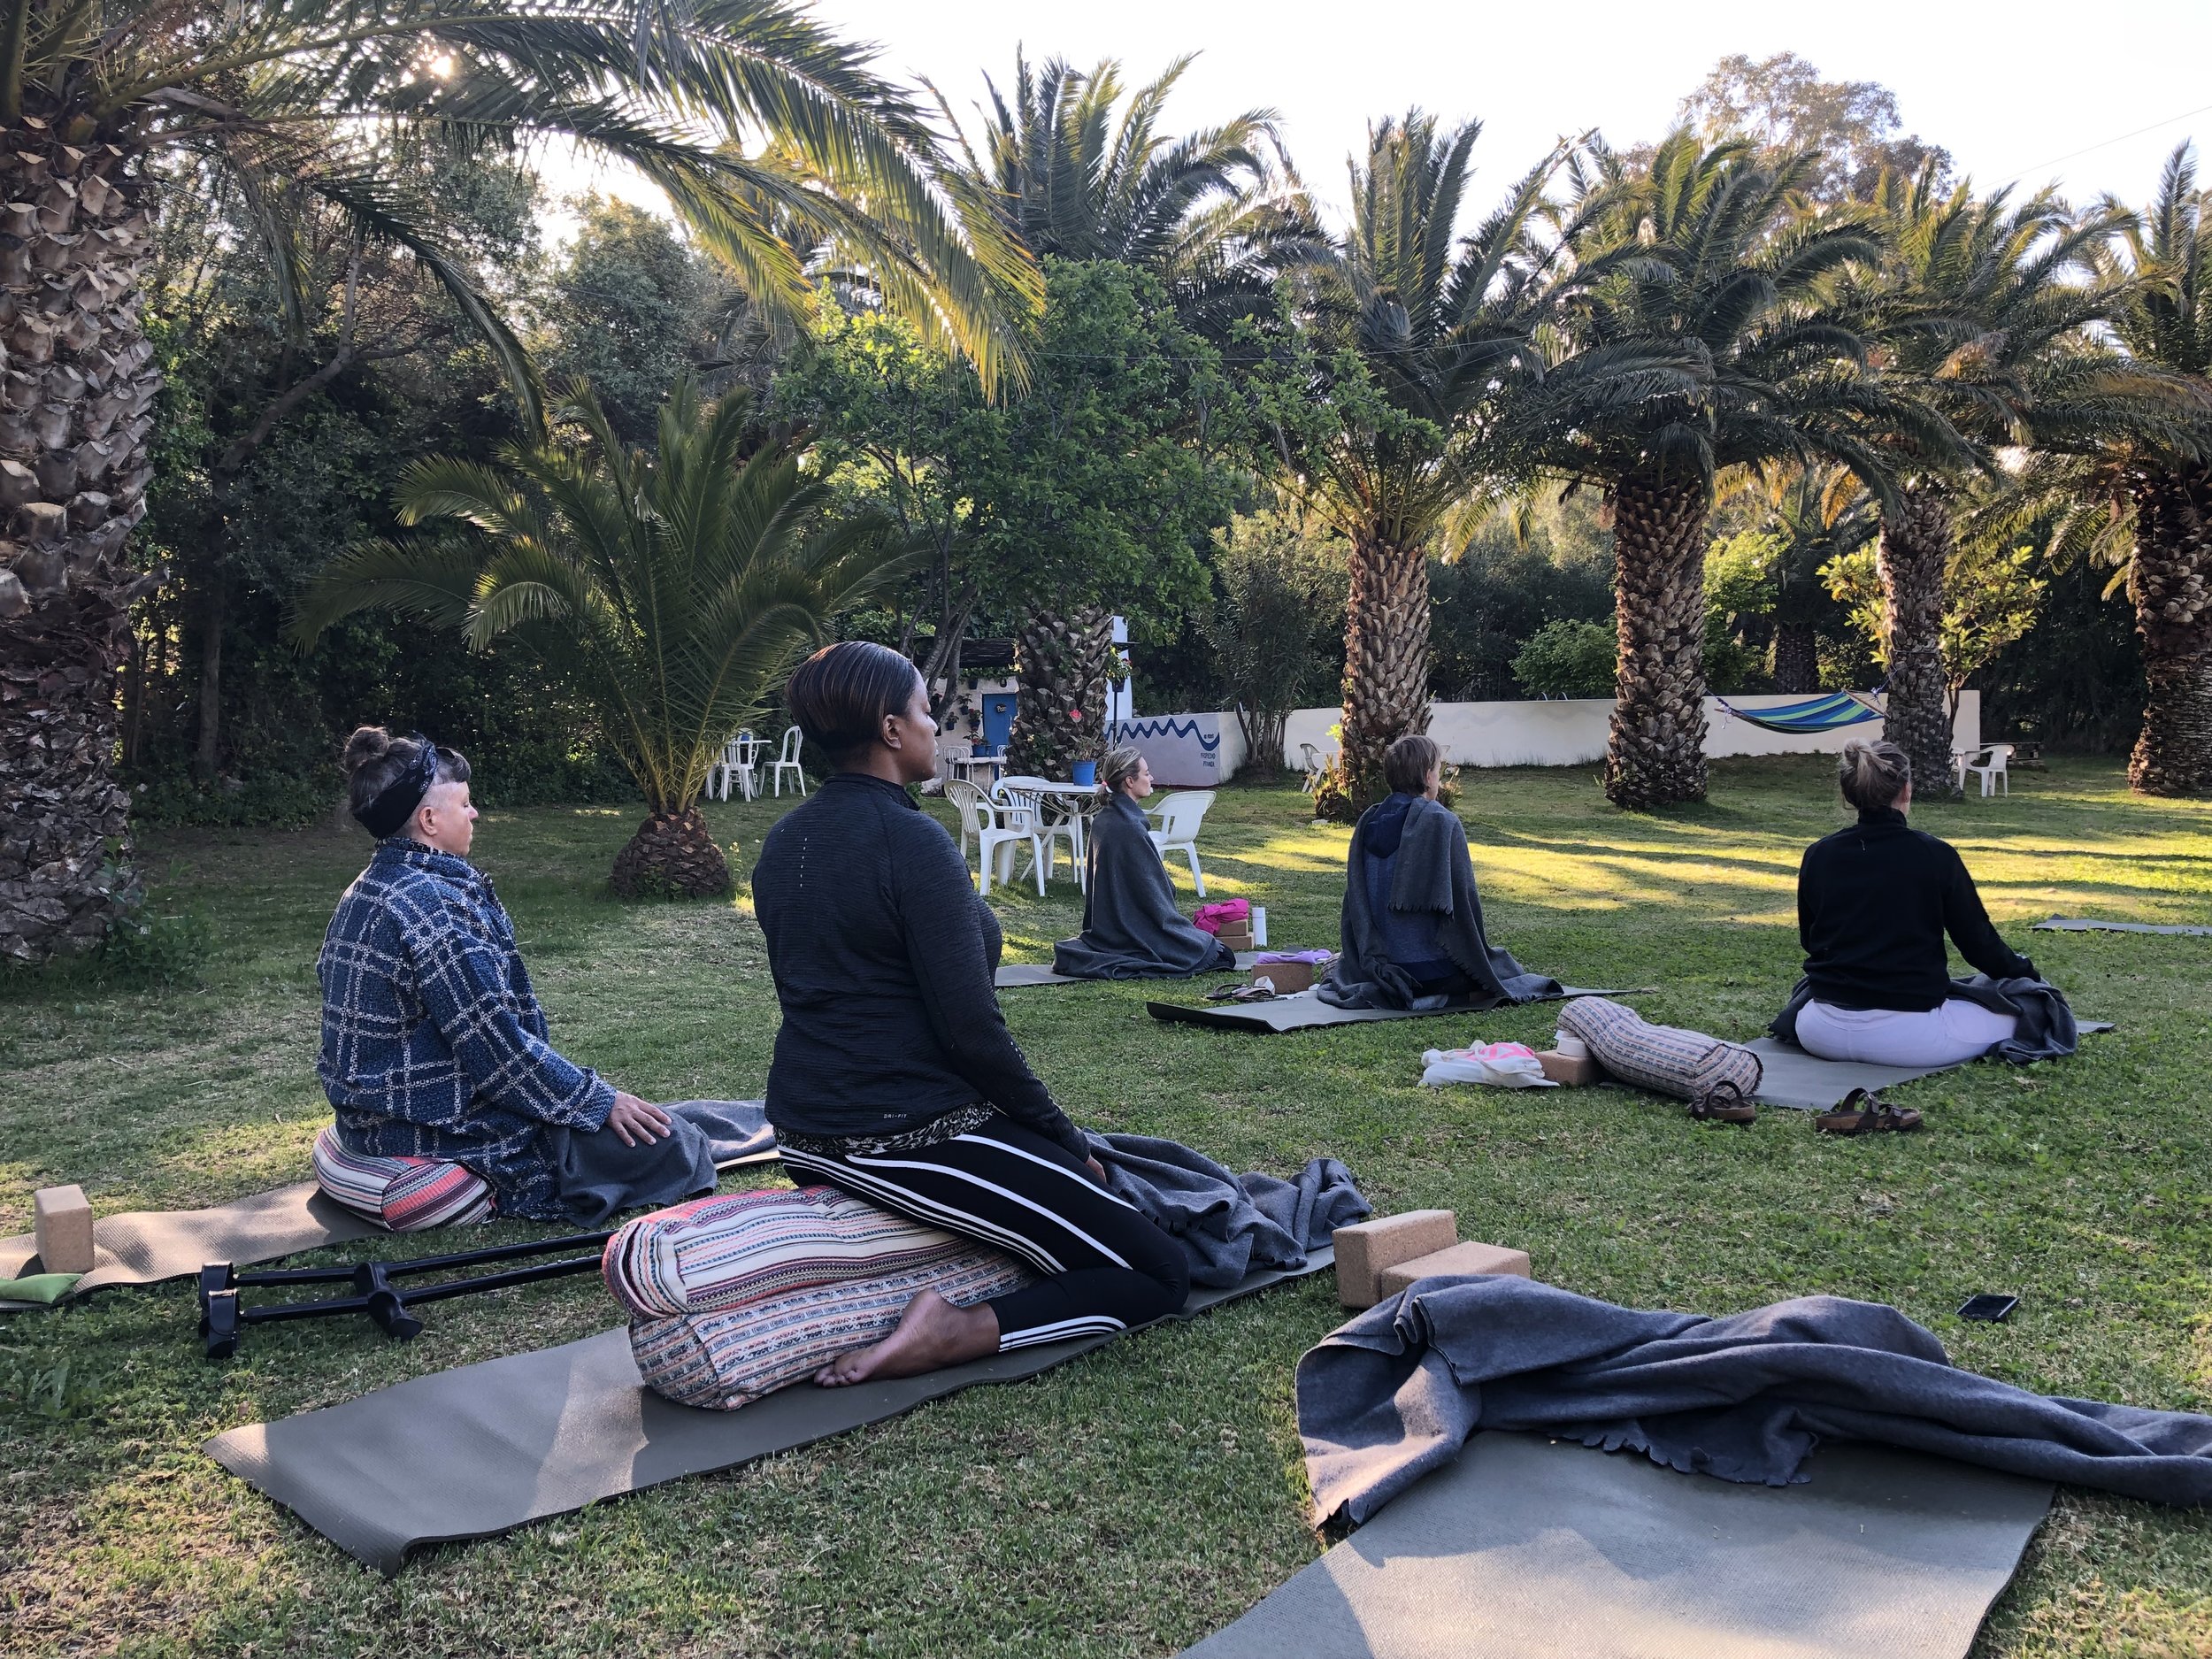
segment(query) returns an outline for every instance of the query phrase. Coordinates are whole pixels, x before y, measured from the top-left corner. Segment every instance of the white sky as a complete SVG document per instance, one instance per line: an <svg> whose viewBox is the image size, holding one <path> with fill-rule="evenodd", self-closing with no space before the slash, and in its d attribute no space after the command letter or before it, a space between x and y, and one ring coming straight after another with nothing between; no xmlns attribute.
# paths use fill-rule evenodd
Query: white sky
<svg viewBox="0 0 2212 1659"><path fill-rule="evenodd" d="M1417 104L1446 119L1481 118L1476 207L1485 206L1564 134L1596 126L1617 146L1659 135L1680 99L1723 54L1797 51L1829 79L1876 80L1895 91L1906 129L1951 150L1960 170L1985 188L2023 173L2029 187L2055 177L2078 202L2109 189L2134 202L2148 196L2165 154L2185 136L2212 152L2212 4L2205 0L2108 0L2086 10L2029 0L1861 0L1847 4L1708 0L1689 6L1606 1L1348 5L1339 0L1136 0L1067 8L1015 0L817 0L816 12L847 36L879 43L879 68L898 76L929 75L965 118L987 72L1005 86L1018 45L1086 67L1105 55L1121 58L1127 81L1148 80L1179 51L1201 52L1168 108L1168 130L1179 133L1260 104L1276 108L1294 160L1325 204L1344 201L1344 156L1360 144L1369 118ZM592 175L565 166L547 171L557 190L580 188ZM618 179L600 177L599 188L632 196Z"/></svg>

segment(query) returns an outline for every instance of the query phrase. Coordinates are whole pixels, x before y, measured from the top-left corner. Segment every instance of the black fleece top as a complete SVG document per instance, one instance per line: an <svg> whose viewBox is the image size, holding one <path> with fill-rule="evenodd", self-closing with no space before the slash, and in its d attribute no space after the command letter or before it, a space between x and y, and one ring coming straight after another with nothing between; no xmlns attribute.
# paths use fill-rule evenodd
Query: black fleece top
<svg viewBox="0 0 2212 1659"><path fill-rule="evenodd" d="M828 1137L903 1133L980 1101L1084 1157L1088 1145L1031 1071L1004 1024L993 983L1002 941L994 914L972 889L963 857L945 830L897 786L861 773L838 772L769 831L753 873L753 896L783 1015L767 1083L766 1116L777 1129Z"/></svg>
<svg viewBox="0 0 2212 1659"><path fill-rule="evenodd" d="M1801 939L1807 954L1804 969L1813 1000L1842 1009L1924 1011L1942 1005L1952 989L1944 943L1947 932L1970 964L1994 979L2039 978L2032 961L2014 952L1997 933L1958 853L1946 841L1909 827L1902 812L1885 809L1862 811L1857 823L1816 841L1802 856L1798 893Z"/></svg>

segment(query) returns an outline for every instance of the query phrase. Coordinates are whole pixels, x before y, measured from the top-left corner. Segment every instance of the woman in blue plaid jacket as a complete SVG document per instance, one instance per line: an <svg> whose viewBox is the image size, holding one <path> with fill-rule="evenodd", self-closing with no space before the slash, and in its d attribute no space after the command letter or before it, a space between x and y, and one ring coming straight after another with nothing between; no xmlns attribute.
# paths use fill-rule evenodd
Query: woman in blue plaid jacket
<svg viewBox="0 0 2212 1659"><path fill-rule="evenodd" d="M378 840L371 862L338 902L317 964L324 997L318 1071L334 1110L339 1141L357 1156L422 1157L465 1164L493 1187L498 1215L595 1225L622 1208L667 1203L714 1190L717 1162L757 1149L769 1140L759 1106L750 1102L690 1102L664 1109L623 1091L553 1049L507 914L485 875L468 861L475 819L465 757L420 737L396 738L380 727L361 727L345 746L351 812Z"/></svg>

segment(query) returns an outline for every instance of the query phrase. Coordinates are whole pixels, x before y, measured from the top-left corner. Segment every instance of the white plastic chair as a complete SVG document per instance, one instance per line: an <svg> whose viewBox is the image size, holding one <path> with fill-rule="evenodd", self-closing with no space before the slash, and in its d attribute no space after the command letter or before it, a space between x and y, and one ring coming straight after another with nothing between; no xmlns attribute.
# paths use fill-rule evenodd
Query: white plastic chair
<svg viewBox="0 0 2212 1659"><path fill-rule="evenodd" d="M1304 766L1304 776L1302 781L1302 791L1310 795L1315 793L1325 771L1325 762L1316 746L1310 742L1301 742L1300 747Z"/></svg>
<svg viewBox="0 0 2212 1659"><path fill-rule="evenodd" d="M1048 876L1056 870L1056 846L1061 840L1067 841L1071 869L1079 889L1087 892L1083 817L1073 803L1041 792L1039 787L1049 780L1033 776L1016 775L1001 779L992 791L993 798L1003 807L1025 815L1044 849Z"/></svg>
<svg viewBox="0 0 2212 1659"><path fill-rule="evenodd" d="M1159 805L1148 812L1160 821L1148 833L1164 860L1170 851L1181 850L1187 856L1198 895L1202 898L1206 893L1195 842L1200 827L1215 798L1216 791L1177 791L1164 797Z"/></svg>
<svg viewBox="0 0 2212 1659"><path fill-rule="evenodd" d="M1045 895L1044 849L1035 830L1033 817L1006 808L1007 822L1002 822L1002 810L994 806L974 785L960 780L949 780L945 786L946 797L961 815L963 860L972 837L979 844L979 874L981 893L987 897L990 888L992 866L1002 855L1007 864L1001 881L1010 885L1012 879L1012 849L1024 842L1031 849L1033 870L1040 899Z"/></svg>
<svg viewBox="0 0 2212 1659"><path fill-rule="evenodd" d="M772 778L774 794L780 798L782 776L787 769L795 775L798 793L803 797L807 792L805 775L799 759L802 739L801 730L795 725L786 727L779 757L772 764Z"/></svg>
<svg viewBox="0 0 2212 1659"><path fill-rule="evenodd" d="M1962 751L1957 757L1960 765L1962 787L1967 773L1979 778L1981 796L1986 798L2001 790L2009 796L2008 764L2015 746L2008 743L1987 744L1975 750Z"/></svg>
<svg viewBox="0 0 2212 1659"><path fill-rule="evenodd" d="M733 780L737 783L743 799L749 801L757 797L758 780L755 770L760 744L750 730L741 730L726 743L710 772L706 794L726 802Z"/></svg>

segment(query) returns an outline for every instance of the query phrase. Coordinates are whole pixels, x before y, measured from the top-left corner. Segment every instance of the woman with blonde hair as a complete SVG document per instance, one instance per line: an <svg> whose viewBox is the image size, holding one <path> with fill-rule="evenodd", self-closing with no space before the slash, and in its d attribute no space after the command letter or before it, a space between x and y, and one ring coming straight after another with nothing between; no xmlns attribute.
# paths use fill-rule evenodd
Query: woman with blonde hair
<svg viewBox="0 0 2212 1659"><path fill-rule="evenodd" d="M1154 788L1148 761L1135 746L1123 745L1110 751L1099 764L1098 787L1102 804L1089 826L1088 867L1083 933L1055 945L1055 972L1067 976L1103 979L1179 978L1234 968L1234 955L1217 938L1195 926L1179 911L1172 886L1140 803Z"/></svg>
<svg viewBox="0 0 2212 1659"><path fill-rule="evenodd" d="M1946 1067L1994 1051L2021 1060L2073 1051L2075 1027L2062 996L2041 982L2034 963L2011 949L1996 932L1959 853L1947 842L1907 824L1914 791L1909 757L1886 741L1847 746L1838 768L1841 794L1857 811L1856 822L1812 844L1801 860L1797 897L1805 976L1774 1030L1822 1058L1915 1067ZM1946 935L1985 979L1954 980L1948 973Z"/></svg>

